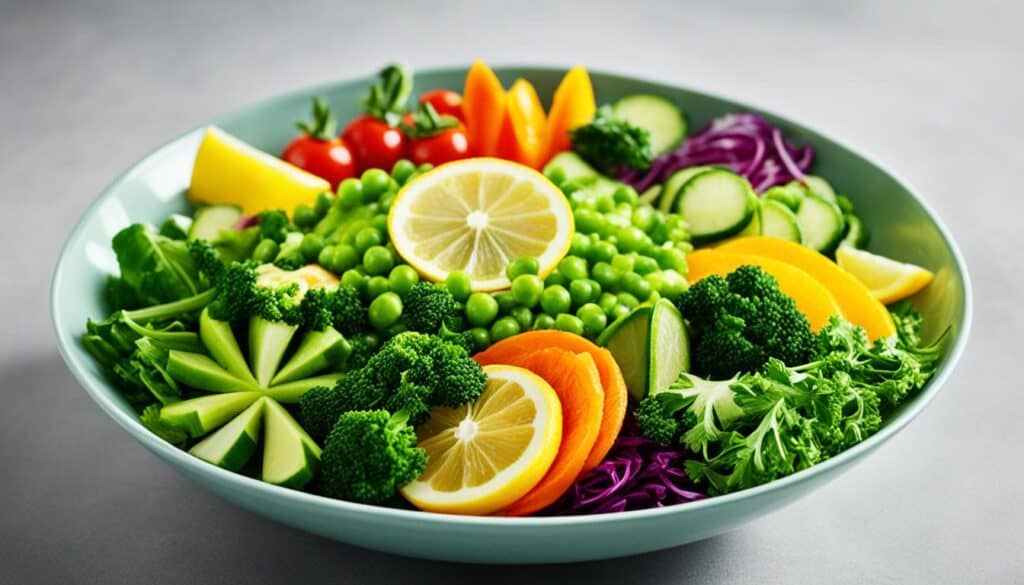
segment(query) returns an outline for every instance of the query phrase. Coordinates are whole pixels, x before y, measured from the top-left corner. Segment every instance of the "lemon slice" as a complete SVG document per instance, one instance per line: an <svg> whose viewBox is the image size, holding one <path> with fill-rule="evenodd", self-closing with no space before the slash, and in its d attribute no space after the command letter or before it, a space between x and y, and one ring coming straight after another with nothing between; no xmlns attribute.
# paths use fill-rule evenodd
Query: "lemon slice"
<svg viewBox="0 0 1024 585"><path fill-rule="evenodd" d="M474 291L489 291L508 288L510 284L505 272L507 265L521 256L537 257L542 277L551 272L568 250L574 228L572 212L567 200L558 188L539 172L514 162L490 158L473 158L444 164L412 181L400 192L392 204L388 218L389 236L398 253L424 277L435 282L444 280L450 272L459 270L467 272Z"/></svg>
<svg viewBox="0 0 1024 585"><path fill-rule="evenodd" d="M428 454L428 466L421 477L402 488L401 493L414 505L426 511L482 515L499 511L522 497L541 480L551 465L559 449L562 432L562 414L558 396L546 381L527 370L513 366L494 365L483 368L488 376L487 386L475 403L455 409L435 407L426 422L417 429L418 443Z"/></svg>
<svg viewBox="0 0 1024 585"><path fill-rule="evenodd" d="M849 272L864 284L875 298L885 305L911 296L926 287L933 279L933 273L917 265L902 262L844 245L836 251L836 259L839 266Z"/></svg>

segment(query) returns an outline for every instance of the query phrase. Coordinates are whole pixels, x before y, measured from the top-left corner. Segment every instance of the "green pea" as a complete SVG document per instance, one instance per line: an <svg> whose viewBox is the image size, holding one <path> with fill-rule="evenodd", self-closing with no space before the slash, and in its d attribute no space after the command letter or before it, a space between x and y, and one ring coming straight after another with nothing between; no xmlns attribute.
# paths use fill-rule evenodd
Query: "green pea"
<svg viewBox="0 0 1024 585"><path fill-rule="evenodd" d="M544 312L552 316L569 311L571 307L571 296L568 290L564 287L560 285L554 285L546 288L541 295L540 304Z"/></svg>
<svg viewBox="0 0 1024 585"><path fill-rule="evenodd" d="M611 261L611 266L623 273L633 271L635 264L635 257L631 255L621 254L616 254Z"/></svg>
<svg viewBox="0 0 1024 585"><path fill-rule="evenodd" d="M589 259L593 262L610 262L617 253L617 249L615 245L609 242L599 241L594 243L590 249Z"/></svg>
<svg viewBox="0 0 1024 585"><path fill-rule="evenodd" d="M526 274L529 275L537 275L539 271L539 262L535 257L529 256L524 256L515 260L507 266L506 273L510 281L515 280L518 276Z"/></svg>
<svg viewBox="0 0 1024 585"><path fill-rule="evenodd" d="M657 289L663 296L672 299L676 299L688 290L688 282L679 272L669 269L660 272L662 282L662 286Z"/></svg>
<svg viewBox="0 0 1024 585"><path fill-rule="evenodd" d="M583 208L574 210L574 214L575 226L577 231L585 234L592 233L600 233L606 223L605 219L599 212L589 209Z"/></svg>
<svg viewBox="0 0 1024 585"><path fill-rule="evenodd" d="M647 206L641 206L634 209L631 216L631 223L643 232L649 232L656 221L656 211L654 208Z"/></svg>
<svg viewBox="0 0 1024 585"><path fill-rule="evenodd" d="M563 331L569 332L578 335L582 335L584 332L584 325L581 319L571 314L566 313L562 313L555 317L554 328Z"/></svg>
<svg viewBox="0 0 1024 585"><path fill-rule="evenodd" d="M300 244L300 250L304 257L309 261L316 259L325 245L324 239L320 236L314 233L308 233L303 238Z"/></svg>
<svg viewBox="0 0 1024 585"><path fill-rule="evenodd" d="M407 265L398 265L393 268L388 276L390 290L396 293L400 296L404 296L419 280L419 276L415 269Z"/></svg>
<svg viewBox="0 0 1024 585"><path fill-rule="evenodd" d="M387 172L381 169L372 168L363 172L361 179L363 190L364 201L374 201L387 190L391 179Z"/></svg>
<svg viewBox="0 0 1024 585"><path fill-rule="evenodd" d="M367 293L367 284L368 278L358 270L353 268L344 271L341 278L341 284L345 286L349 286L354 288L364 295Z"/></svg>
<svg viewBox="0 0 1024 585"><path fill-rule="evenodd" d="M403 310L403 306L401 298L395 293L391 292L386 292L374 298L369 307L368 313L370 324L377 329L385 329L397 322L401 315Z"/></svg>
<svg viewBox="0 0 1024 585"><path fill-rule="evenodd" d="M576 315L582 322L585 335L589 337L595 337L603 331L607 324L607 316L604 310L598 304L592 303L587 303L578 309Z"/></svg>
<svg viewBox="0 0 1024 585"><path fill-rule="evenodd" d="M588 278L588 273L586 261L581 257L569 255L561 260L558 267L558 271L566 277L569 281L580 280Z"/></svg>
<svg viewBox="0 0 1024 585"><path fill-rule="evenodd" d="M403 186L411 174L416 171L416 165L407 159L401 159L396 162L392 168L391 173L393 179Z"/></svg>
<svg viewBox="0 0 1024 585"><path fill-rule="evenodd" d="M327 191L319 193L315 201L314 210L317 216L321 218L326 214L336 199L333 193Z"/></svg>
<svg viewBox="0 0 1024 585"><path fill-rule="evenodd" d="M298 227L306 229L310 228L318 222L319 218L315 210L310 206L305 204L297 205L293 213L293 221Z"/></svg>
<svg viewBox="0 0 1024 585"><path fill-rule="evenodd" d="M277 243L270 239L264 239L259 242L253 251L252 258L258 262L263 263L272 262L277 256L279 252L279 247Z"/></svg>
<svg viewBox="0 0 1024 585"><path fill-rule="evenodd" d="M336 250L336 247L332 245L325 245L320 251L316 258L317 263L329 270L333 261Z"/></svg>
<svg viewBox="0 0 1024 585"><path fill-rule="evenodd" d="M369 299L374 299L390 291L389 281L386 277L380 276L372 276L367 281L367 295Z"/></svg>
<svg viewBox="0 0 1024 585"><path fill-rule="evenodd" d="M633 272L643 275L649 274L657 271L659 267L657 260L649 256L639 256L635 259Z"/></svg>
<svg viewBox="0 0 1024 585"><path fill-rule="evenodd" d="M592 244L590 238L586 235L578 232L573 234L571 242L570 254L577 256L586 258L589 257Z"/></svg>
<svg viewBox="0 0 1024 585"><path fill-rule="evenodd" d="M613 322L624 317L630 313L634 310L630 307L622 304L617 304L611 312L609 316L610 321Z"/></svg>
<svg viewBox="0 0 1024 585"><path fill-rule="evenodd" d="M626 306L630 309L636 308L639 304L639 301L636 296L628 292L620 292L617 296L618 301L620 305Z"/></svg>
<svg viewBox="0 0 1024 585"><path fill-rule="evenodd" d="M553 286L557 285L564 286L568 284L568 279L564 275L557 271L554 271L545 278L544 281L545 286Z"/></svg>
<svg viewBox="0 0 1024 585"><path fill-rule="evenodd" d="M405 323L400 321L394 324L386 330L386 337L391 338L408 331L408 327Z"/></svg>
<svg viewBox="0 0 1024 585"><path fill-rule="evenodd" d="M354 178L349 178L342 181L338 187L338 191L339 203L343 209L352 209L363 204L364 190L362 182L358 179Z"/></svg>
<svg viewBox="0 0 1024 585"><path fill-rule="evenodd" d="M346 244L341 244L334 247L334 253L332 257L331 264L327 267L335 273L340 274L348 270L356 267L360 261L360 255L353 246Z"/></svg>
<svg viewBox="0 0 1024 585"><path fill-rule="evenodd" d="M612 290L618 287L622 272L606 262L599 262L594 265L592 272L593 279L605 290Z"/></svg>
<svg viewBox="0 0 1024 585"><path fill-rule="evenodd" d="M625 252L636 252L642 249L649 240L647 236L641 229L634 226L630 226L625 228L620 229L618 233L618 242L617 246L620 251Z"/></svg>
<svg viewBox="0 0 1024 585"><path fill-rule="evenodd" d="M591 284L592 281L586 280L574 280L569 283L569 289L572 305L578 307L588 303L597 296L597 292Z"/></svg>
<svg viewBox="0 0 1024 585"><path fill-rule="evenodd" d="M372 276L376 276L386 274L394 267L395 263L394 255L386 248L379 245L368 248L364 253L362 259L365 270Z"/></svg>
<svg viewBox="0 0 1024 585"><path fill-rule="evenodd" d="M501 292L493 293L493 296L497 302L499 307L499 315L507 315L518 304L513 294L509 291L503 291Z"/></svg>
<svg viewBox="0 0 1024 585"><path fill-rule="evenodd" d="M388 230L387 221L387 214L379 214L372 217L370 221L370 225L381 232L381 234L387 234Z"/></svg>
<svg viewBox="0 0 1024 585"><path fill-rule="evenodd" d="M509 316L516 320L522 330L529 328L533 320L533 314L531 310L523 305L512 309Z"/></svg>
<svg viewBox="0 0 1024 585"><path fill-rule="evenodd" d="M444 282L446 290L454 297L456 301L464 302L470 297L471 291L471 282L467 273L463 271L454 271L449 273Z"/></svg>
<svg viewBox="0 0 1024 585"><path fill-rule="evenodd" d="M397 194L393 192L387 192L382 195L378 201L379 210L385 213L389 211L392 204Z"/></svg>
<svg viewBox="0 0 1024 585"><path fill-rule="evenodd" d="M545 313L540 313L535 317L531 329L538 330L554 329L555 318Z"/></svg>
<svg viewBox="0 0 1024 585"><path fill-rule="evenodd" d="M521 329L519 322L512 317L508 316L499 319L492 324L490 330L490 337L493 342L497 342L503 339L510 337L519 333Z"/></svg>
<svg viewBox="0 0 1024 585"><path fill-rule="evenodd" d="M560 185L566 181L567 177L566 171L560 166L545 169L545 174L549 180L557 186Z"/></svg>
<svg viewBox="0 0 1024 585"><path fill-rule="evenodd" d="M476 351L482 351L489 347L491 343L490 334L487 328L480 327L476 327L469 329L468 333L473 345L473 349Z"/></svg>
<svg viewBox="0 0 1024 585"><path fill-rule="evenodd" d="M613 196L616 203L625 203L635 207L639 202L639 195L633 187L626 185L622 185L614 192Z"/></svg>
<svg viewBox="0 0 1024 585"><path fill-rule="evenodd" d="M663 269L672 269L682 274L686 273L688 269L685 252L675 248L663 248L656 253L658 264Z"/></svg>
<svg viewBox="0 0 1024 585"><path fill-rule="evenodd" d="M511 286L511 291L517 302L525 307L531 308L537 305L544 290L544 282L540 277L533 274L521 274L514 279Z"/></svg>
<svg viewBox="0 0 1024 585"><path fill-rule="evenodd" d="M491 295L486 293L479 292L471 294L466 302L465 309L465 313L467 318L472 325L479 327L487 326L496 318L499 310L499 306L497 300Z"/></svg>
<svg viewBox="0 0 1024 585"><path fill-rule="evenodd" d="M357 232L354 239L355 249L361 254L365 253L368 249L374 246L379 246L383 244L383 238L381 232L377 229L373 227L364 227Z"/></svg>

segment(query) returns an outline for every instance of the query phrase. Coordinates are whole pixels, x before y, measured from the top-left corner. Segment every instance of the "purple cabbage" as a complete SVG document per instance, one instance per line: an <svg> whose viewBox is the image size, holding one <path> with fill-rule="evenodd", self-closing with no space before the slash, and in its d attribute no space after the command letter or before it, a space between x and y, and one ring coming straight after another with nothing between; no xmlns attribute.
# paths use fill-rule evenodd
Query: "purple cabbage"
<svg viewBox="0 0 1024 585"><path fill-rule="evenodd" d="M704 129L687 139L677 150L657 156L647 171L623 169L617 178L642 192L655 184L662 183L677 170L687 167L701 165L716 165L728 167L747 178L758 193L795 179L801 181L813 162L814 153L810 144L798 149L783 137L781 131L756 113L728 114L714 120Z"/></svg>
<svg viewBox="0 0 1024 585"><path fill-rule="evenodd" d="M543 512L548 515L576 515L597 514L656 508L704 499L706 495L692 490L692 484L683 470L683 463L687 453L677 449L663 447L640 436L633 424L627 424L607 457L597 467L582 475L560 500Z"/></svg>

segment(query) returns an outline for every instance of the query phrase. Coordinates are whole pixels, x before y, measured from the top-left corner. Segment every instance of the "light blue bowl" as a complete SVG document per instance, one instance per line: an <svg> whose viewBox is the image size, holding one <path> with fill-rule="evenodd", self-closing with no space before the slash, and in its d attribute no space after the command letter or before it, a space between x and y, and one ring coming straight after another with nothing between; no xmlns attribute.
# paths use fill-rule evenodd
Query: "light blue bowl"
<svg viewBox="0 0 1024 585"><path fill-rule="evenodd" d="M704 93L618 75L591 73L599 102L607 102L631 93L658 93L682 105L694 130L714 117L728 112L755 111L777 124L798 144L813 143L817 153L815 170L853 200L872 235L871 250L924 266L937 273L933 284L913 300L926 318L925 337L933 337L950 325L953 333L944 358L929 386L903 406L875 436L834 458L805 471L750 490L664 509L580 517L511 518L463 517L370 506L331 499L271 485L215 467L169 445L142 427L133 411L79 343L86 319L105 317L100 292L105 274L117 269L109 243L114 232L134 221L159 222L171 213L188 209L184 196L202 129L195 129L157 149L121 175L85 212L65 244L52 281L51 308L59 349L70 370L103 410L146 448L201 485L246 508L289 525L344 542L398 554L444 560L504 563L569 562L636 554L683 544L719 534L781 507L833 479L892 438L926 407L952 372L966 342L971 318L971 294L966 267L947 229L908 184L866 156L808 128L762 110ZM294 135L293 120L307 116L311 95L325 95L341 120L350 119L372 79L366 78L310 88L253 105L210 122L274 154ZM510 67L496 70L506 85L521 76L533 81L541 96L550 96L564 71L552 68ZM465 68L420 71L415 79L418 89L462 87Z"/></svg>

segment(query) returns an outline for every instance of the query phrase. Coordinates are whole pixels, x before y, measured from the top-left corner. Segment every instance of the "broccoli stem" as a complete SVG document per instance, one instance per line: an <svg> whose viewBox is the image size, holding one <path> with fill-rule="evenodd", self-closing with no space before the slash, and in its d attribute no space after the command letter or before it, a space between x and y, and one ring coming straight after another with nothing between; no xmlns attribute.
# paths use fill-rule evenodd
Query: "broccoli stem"
<svg viewBox="0 0 1024 585"><path fill-rule="evenodd" d="M170 318L201 310L214 300L218 292L214 287L198 294L175 301L135 310L124 311L124 315L129 319L138 323L144 323L152 321Z"/></svg>

